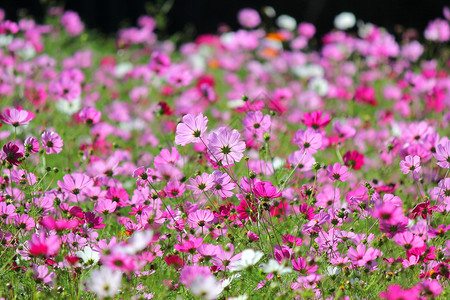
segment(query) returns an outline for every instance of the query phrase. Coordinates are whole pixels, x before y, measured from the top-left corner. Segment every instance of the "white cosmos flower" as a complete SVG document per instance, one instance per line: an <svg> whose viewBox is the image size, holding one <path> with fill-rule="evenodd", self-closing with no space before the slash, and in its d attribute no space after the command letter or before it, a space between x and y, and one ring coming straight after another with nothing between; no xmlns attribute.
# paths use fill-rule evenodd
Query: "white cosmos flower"
<svg viewBox="0 0 450 300"><path fill-rule="evenodd" d="M236 297L230 297L226 300L246 300L248 299L248 295L247 294L243 294L245 295L241 295Z"/></svg>
<svg viewBox="0 0 450 300"><path fill-rule="evenodd" d="M122 62L124 63L117 64L115 67L114 72L117 78L121 78L123 77L129 72L133 69L133 67L132 63L128 62Z"/></svg>
<svg viewBox="0 0 450 300"><path fill-rule="evenodd" d="M192 294L203 299L209 300L210 299L217 299L220 294L223 290L221 283L217 281L213 275L211 275L206 277L206 278L202 276L198 276L190 285L190 290Z"/></svg>
<svg viewBox="0 0 450 300"><path fill-rule="evenodd" d="M341 269L335 266L328 266L326 270L327 275L331 276L335 276L339 274L341 270L339 270Z"/></svg>
<svg viewBox="0 0 450 300"><path fill-rule="evenodd" d="M236 278L238 278L242 276L239 274L234 274L230 277L222 280L221 283L222 288L225 288L230 285L232 281Z"/></svg>
<svg viewBox="0 0 450 300"><path fill-rule="evenodd" d="M129 240L128 240L126 245L122 246L119 246L115 249L119 252L127 254L133 255L143 250L148 246L151 241L153 237L153 231L149 230L145 230L147 231L136 231Z"/></svg>
<svg viewBox="0 0 450 300"><path fill-rule="evenodd" d="M256 264L262 257L263 253L259 251L255 251L252 249L246 249L241 254L241 256L240 260L231 263L230 266L233 269L230 271L240 271L245 269Z"/></svg>
<svg viewBox="0 0 450 300"><path fill-rule="evenodd" d="M292 268L284 266L283 264L279 264L276 260L272 259L271 258L267 264L262 264L261 266L264 273L271 273L279 275L290 273L292 272Z"/></svg>
<svg viewBox="0 0 450 300"><path fill-rule="evenodd" d="M316 92L319 96L323 96L327 95L328 91L328 81L321 77L315 77L317 78L313 78L309 83L308 88L311 90Z"/></svg>
<svg viewBox="0 0 450 300"><path fill-rule="evenodd" d="M55 105L56 109L59 111L68 115L71 115L79 111L81 107L81 98L77 98L70 102L64 99L60 99Z"/></svg>
<svg viewBox="0 0 450 300"><path fill-rule="evenodd" d="M122 279L122 272L117 270L113 270L103 265L100 269L91 271L91 276L87 283L87 286L91 292L97 293L98 298L112 297L117 294L120 288Z"/></svg>
<svg viewBox="0 0 450 300"><path fill-rule="evenodd" d="M97 252L92 250L91 247L87 246L82 250L84 251L80 251L76 252L76 255L84 261L82 262L86 265L92 265L96 264L99 260L100 258L100 254Z"/></svg>
<svg viewBox="0 0 450 300"><path fill-rule="evenodd" d="M335 17L334 21L334 25L337 29L344 30L351 28L356 25L356 18L354 14L349 12L343 12L341 13Z"/></svg>
<svg viewBox="0 0 450 300"><path fill-rule="evenodd" d="M288 15L282 14L284 15L280 15L276 20L276 23L278 27L291 31L295 30L297 25L297 24L296 20L292 17Z"/></svg>
<svg viewBox="0 0 450 300"><path fill-rule="evenodd" d="M274 157L273 162L272 160L272 164L274 169L275 170L282 168L285 165L286 161L286 160L279 157Z"/></svg>

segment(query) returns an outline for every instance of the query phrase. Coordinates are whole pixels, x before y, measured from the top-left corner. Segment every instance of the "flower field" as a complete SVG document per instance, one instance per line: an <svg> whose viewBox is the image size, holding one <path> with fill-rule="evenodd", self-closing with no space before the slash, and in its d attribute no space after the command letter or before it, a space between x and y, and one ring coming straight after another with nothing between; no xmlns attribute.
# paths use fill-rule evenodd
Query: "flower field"
<svg viewBox="0 0 450 300"><path fill-rule="evenodd" d="M158 19L142 15L135 26L120 30L115 39L101 37L86 29L77 13L53 8L42 25L26 17L14 23L0 14L0 299L426 299L450 299L450 128L450 9L446 8L421 32L407 30L394 34L345 12L336 17L333 30L324 36L316 36L314 24L300 23L288 15L267 17L252 9L243 9L237 15L241 28L235 31L222 26L217 34L200 35L190 42L158 38Z"/></svg>

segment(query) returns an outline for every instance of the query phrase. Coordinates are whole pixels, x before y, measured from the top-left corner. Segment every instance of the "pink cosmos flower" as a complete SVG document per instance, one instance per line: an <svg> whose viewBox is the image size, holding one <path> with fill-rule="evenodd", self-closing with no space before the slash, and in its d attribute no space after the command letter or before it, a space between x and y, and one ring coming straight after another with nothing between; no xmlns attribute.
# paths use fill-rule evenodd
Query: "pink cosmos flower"
<svg viewBox="0 0 450 300"><path fill-rule="evenodd" d="M208 210L198 210L193 213L189 214L188 218L187 219L188 222L193 228L202 227L206 225L214 220L214 215Z"/></svg>
<svg viewBox="0 0 450 300"><path fill-rule="evenodd" d="M366 250L366 246L363 244L359 244L355 250L352 246L349 248L347 256L352 260L352 263L361 266L367 265L369 262L374 260L378 257L382 255L381 251L377 249L375 249L371 247Z"/></svg>
<svg viewBox="0 0 450 300"><path fill-rule="evenodd" d="M74 100L80 97L82 90L80 84L71 79L67 76L64 76L53 82L49 84L49 91L59 99L64 99L70 103Z"/></svg>
<svg viewBox="0 0 450 300"><path fill-rule="evenodd" d="M23 110L19 107L18 109L13 108L11 109L5 109L4 113L0 114L0 118L4 123L9 124L15 127L21 126L24 125L28 125L30 120L34 119L35 115L35 114L29 111Z"/></svg>
<svg viewBox="0 0 450 300"><path fill-rule="evenodd" d="M102 114L101 112L96 109L92 107L85 107L79 112L78 116L82 122L88 125L92 125L96 124L100 121Z"/></svg>
<svg viewBox="0 0 450 300"><path fill-rule="evenodd" d="M49 230L53 230L60 231L69 230L77 227L79 224L78 220L74 219L71 220L63 219L56 220L51 217L44 217L40 222L40 223L45 229Z"/></svg>
<svg viewBox="0 0 450 300"><path fill-rule="evenodd" d="M25 151L29 152L30 153L35 153L39 152L39 149L40 147L38 139L37 139L33 137L28 137L24 142Z"/></svg>
<svg viewBox="0 0 450 300"><path fill-rule="evenodd" d="M184 116L182 120L183 122L178 124L176 129L175 144L184 146L190 143L197 143L201 142L201 139L206 131L207 127L208 118L201 113L194 117L190 114Z"/></svg>
<svg viewBox="0 0 450 300"><path fill-rule="evenodd" d="M84 26L80 19L79 15L76 12L72 11L67 11L62 15L61 20L61 24L62 24L69 35L74 36L81 34L84 29Z"/></svg>
<svg viewBox="0 0 450 300"><path fill-rule="evenodd" d="M30 230L34 228L36 224L35 223L34 219L30 216L26 214L22 214L22 215L17 214L15 217L15 221L16 225L17 226L21 229L28 230Z"/></svg>
<svg viewBox="0 0 450 300"><path fill-rule="evenodd" d="M8 143L4 145L2 149L2 153L0 153L0 158L5 160L11 164L17 166L22 163L21 158L25 157L24 156L22 152L21 153L19 147L11 142L8 142Z"/></svg>
<svg viewBox="0 0 450 300"><path fill-rule="evenodd" d="M390 202L386 202L382 203L376 204L374 210L372 214L373 217L376 218L380 219L380 223L395 224L402 221L405 216L404 216L402 207L397 206L394 204Z"/></svg>
<svg viewBox="0 0 450 300"><path fill-rule="evenodd" d="M269 131L271 124L271 119L270 115L265 115L260 111L252 111L247 114L246 118L243 119L242 122L247 131L252 134L262 135L262 133L267 132Z"/></svg>
<svg viewBox="0 0 450 300"><path fill-rule="evenodd" d="M198 248L203 242L203 238L192 238L188 240L186 240L181 244L175 244L174 246L175 250L179 251L180 252L193 254L196 252L196 248Z"/></svg>
<svg viewBox="0 0 450 300"><path fill-rule="evenodd" d="M426 279L421 282L418 286L424 296L428 298L428 297L435 298L442 294L443 290L443 289L441 285L438 280L432 279Z"/></svg>
<svg viewBox="0 0 450 300"><path fill-rule="evenodd" d="M302 172L306 172L312 170L314 165L316 161L312 155L302 150L299 150L289 155L288 159L288 163L295 167L296 165L298 170Z"/></svg>
<svg viewBox="0 0 450 300"><path fill-rule="evenodd" d="M185 191L185 184L178 181L169 181L165 187L164 186L164 191L169 198L176 198L182 195Z"/></svg>
<svg viewBox="0 0 450 300"><path fill-rule="evenodd" d="M94 211L100 214L105 214L112 213L116 210L117 206L117 202L115 202L109 199L101 199L95 204L94 209Z"/></svg>
<svg viewBox="0 0 450 300"><path fill-rule="evenodd" d="M213 179L213 194L216 195L216 194L224 198L232 197L233 193L232 191L236 185L231 179L229 175L220 171L214 171L211 175Z"/></svg>
<svg viewBox="0 0 450 300"><path fill-rule="evenodd" d="M55 272L49 272L48 267L47 265L39 265L33 264L33 270L34 276L37 282L41 282L45 284L52 285L53 283L53 279L54 279L56 275Z"/></svg>
<svg viewBox="0 0 450 300"><path fill-rule="evenodd" d="M233 256L234 250L234 245L230 243L225 246L226 247L219 246L218 252L216 253L216 257L213 258L213 263L218 269L219 270L224 271L229 267L232 262L238 261L241 257L241 253L238 254Z"/></svg>
<svg viewBox="0 0 450 300"><path fill-rule="evenodd" d="M436 19L430 22L425 30L424 35L426 39L433 41L445 42L450 40L450 26L448 21L440 19Z"/></svg>
<svg viewBox="0 0 450 300"><path fill-rule="evenodd" d="M87 176L87 175L80 173L75 173L71 174L67 174L63 176L63 181L58 180L57 184L64 192L73 194L74 195L78 195L84 189L92 185L93 184L92 179Z"/></svg>
<svg viewBox="0 0 450 300"><path fill-rule="evenodd" d="M394 241L397 245L402 246L407 250L409 250L415 248L420 248L424 246L425 244L423 240L419 237L412 234L411 232L407 231L408 232L399 233L394 236Z"/></svg>
<svg viewBox="0 0 450 300"><path fill-rule="evenodd" d="M248 28L254 28L258 26L261 22L260 16L256 10L249 8L243 8L245 9L241 9L238 13L238 20L241 25Z"/></svg>
<svg viewBox="0 0 450 300"><path fill-rule="evenodd" d="M229 131L226 127L221 127L217 131L210 134L208 138L208 147L212 154L214 158L217 162L221 162L223 166L227 166L231 165L235 162L239 162L243 158L246 147L245 142L241 141L239 132L236 130Z"/></svg>
<svg viewBox="0 0 450 300"><path fill-rule="evenodd" d="M301 129L297 131L297 132L294 137L294 142L299 146L301 150L303 150L308 154L315 154L317 151L322 145L322 135L311 128L304 130Z"/></svg>
<svg viewBox="0 0 450 300"><path fill-rule="evenodd" d="M407 174L411 172L415 173L419 173L421 171L420 158L420 157L416 155L414 156L409 155L405 157L405 160L402 160L400 163L401 171L405 174Z"/></svg>
<svg viewBox="0 0 450 300"><path fill-rule="evenodd" d="M450 168L450 140L447 140L445 143L437 145L436 152L433 156L438 160L437 165L439 165L441 168L448 169Z"/></svg>
<svg viewBox="0 0 450 300"><path fill-rule="evenodd" d="M355 170L359 170L364 164L364 155L355 150L353 151L349 151L344 154L343 159L345 165L349 167L351 167Z"/></svg>
<svg viewBox="0 0 450 300"><path fill-rule="evenodd" d="M209 174L205 173L202 174L195 177L195 179L191 178L190 177L189 181L191 183L186 186L194 193L192 194L200 194L211 189L214 185L213 181L213 177Z"/></svg>
<svg viewBox="0 0 450 300"><path fill-rule="evenodd" d="M348 168L345 166L341 166L340 163L336 163L333 165L329 165L327 168L328 177L333 181L339 181L346 182L350 175L350 172L348 172Z"/></svg>
<svg viewBox="0 0 450 300"><path fill-rule="evenodd" d="M163 149L161 150L159 155L154 158L154 164L155 168L158 168L163 165L170 164L174 164L178 162L180 158L180 156L178 150L174 147L172 147L171 152L167 149Z"/></svg>
<svg viewBox="0 0 450 300"><path fill-rule="evenodd" d="M41 136L41 142L43 146L46 151L46 154L60 153L62 150L63 145L63 141L59 135L55 132L52 132L44 131Z"/></svg>

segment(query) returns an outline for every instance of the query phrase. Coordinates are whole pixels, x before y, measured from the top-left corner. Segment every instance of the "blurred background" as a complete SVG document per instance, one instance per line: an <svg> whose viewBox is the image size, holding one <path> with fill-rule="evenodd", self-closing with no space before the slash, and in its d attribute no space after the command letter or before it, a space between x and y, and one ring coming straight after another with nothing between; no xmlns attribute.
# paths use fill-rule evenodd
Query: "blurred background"
<svg viewBox="0 0 450 300"><path fill-rule="evenodd" d="M232 29L237 29L238 25L236 16L239 9L248 7L258 10L264 19L264 12L269 7L273 8L277 16L287 14L293 17L299 22L310 22L316 26L318 37L333 29L333 19L339 13L345 11L353 12L358 20L369 22L386 28L391 32L398 33L407 28L412 28L423 31L429 21L438 17L442 17L442 10L445 5L450 6L450 0L382 0L372 1L350 0L246 0L142 0L72 0L62 1L40 0L0 0L0 7L4 9L8 19L15 20L20 16L31 15L37 20L42 22L45 14L49 7L57 5L78 12L87 27L107 35L115 35L118 29L128 26L134 26L138 17L144 14L148 14L154 17L158 15L159 32L161 37L168 36L182 32L184 36L194 37L199 34L217 32L218 27L225 24ZM266 16L266 22L270 25L271 19Z"/></svg>

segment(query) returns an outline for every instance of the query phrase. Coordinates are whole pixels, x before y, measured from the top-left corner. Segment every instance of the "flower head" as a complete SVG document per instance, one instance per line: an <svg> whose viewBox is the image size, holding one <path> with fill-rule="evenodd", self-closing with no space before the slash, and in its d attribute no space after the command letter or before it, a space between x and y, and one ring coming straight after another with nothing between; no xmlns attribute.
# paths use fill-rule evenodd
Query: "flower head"
<svg viewBox="0 0 450 300"><path fill-rule="evenodd" d="M200 139L204 134L207 128L208 118L201 113L194 117L190 114L185 115L182 120L183 122L178 124L176 129L175 144L184 146L190 143L197 143L201 141Z"/></svg>

